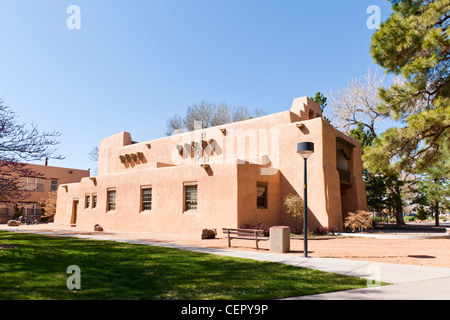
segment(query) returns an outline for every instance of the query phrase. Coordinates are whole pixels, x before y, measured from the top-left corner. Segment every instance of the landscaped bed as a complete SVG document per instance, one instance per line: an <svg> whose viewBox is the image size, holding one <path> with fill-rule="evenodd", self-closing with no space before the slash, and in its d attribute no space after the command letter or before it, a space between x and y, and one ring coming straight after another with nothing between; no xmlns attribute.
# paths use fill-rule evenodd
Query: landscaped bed
<svg viewBox="0 0 450 320"><path fill-rule="evenodd" d="M0 243L5 246L0 251L0 299L119 299L123 300L136 299L164 300L169 299L197 300L210 299L214 300L231 299L272 299L360 288L367 286L367 280L275 263L219 256L167 248L128 244L109 241L99 241L8 232L0 231ZM67 272L67 268L73 265L80 267L81 290L70 290L67 286L67 280L72 274Z"/></svg>

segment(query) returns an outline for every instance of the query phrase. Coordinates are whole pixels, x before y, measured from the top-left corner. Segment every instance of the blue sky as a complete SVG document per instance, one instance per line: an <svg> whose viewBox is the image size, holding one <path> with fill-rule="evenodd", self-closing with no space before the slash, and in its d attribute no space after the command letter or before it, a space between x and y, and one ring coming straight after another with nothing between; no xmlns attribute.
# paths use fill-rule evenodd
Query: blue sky
<svg viewBox="0 0 450 320"><path fill-rule="evenodd" d="M82 0L0 0L0 97L18 113L21 122L36 123L42 130L62 132L61 141L58 151L66 160L50 160L50 165L93 170L96 164L88 159L88 152L104 138L123 131L130 132L134 141L145 141L163 137L166 120L176 114L183 114L187 106L204 100L261 109L270 114L290 109L293 98L341 90L349 79L362 77L369 69L378 69L368 51L374 30L367 29L366 22L370 15L366 12L369 5L378 5L381 10L381 21L386 20L390 14L390 3L385 0L318 0L314 1L292 0ZM72 4L80 7L81 30L71 30L66 27L67 9Z"/></svg>

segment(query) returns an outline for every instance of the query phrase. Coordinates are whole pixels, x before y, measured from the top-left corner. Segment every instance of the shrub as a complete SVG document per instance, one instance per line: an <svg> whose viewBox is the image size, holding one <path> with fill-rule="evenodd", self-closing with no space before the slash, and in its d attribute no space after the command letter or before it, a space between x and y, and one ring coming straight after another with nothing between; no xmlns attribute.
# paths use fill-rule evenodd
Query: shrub
<svg viewBox="0 0 450 320"><path fill-rule="evenodd" d="M345 219L344 227L352 229L353 233L358 228L361 232L363 229L366 230L373 227L372 226L372 219L369 212L363 210L359 210L355 213L353 213L349 212L349 216Z"/></svg>
<svg viewBox="0 0 450 320"><path fill-rule="evenodd" d="M417 219L420 220L427 220L428 216L426 212L426 211L423 206L419 206L418 208L417 215Z"/></svg>
<svg viewBox="0 0 450 320"><path fill-rule="evenodd" d="M242 230L243 229L247 229L262 230L264 231L264 235L267 237L268 237L270 232L270 228L267 226L261 223L257 223L256 225L249 224L245 224L241 225Z"/></svg>
<svg viewBox="0 0 450 320"><path fill-rule="evenodd" d="M316 235L324 235L328 234L328 228L321 226L319 227L318 227L314 230L313 234Z"/></svg>
<svg viewBox="0 0 450 320"><path fill-rule="evenodd" d="M338 233L337 229L333 228L329 228L321 226L315 229L313 233L315 235L336 235Z"/></svg>
<svg viewBox="0 0 450 320"><path fill-rule="evenodd" d="M302 230L303 214L304 207L303 200L300 196L292 194L290 194L285 197L284 201L284 205L286 209L287 214L292 217L296 222L297 220L299 227L300 225L299 230Z"/></svg>
<svg viewBox="0 0 450 320"><path fill-rule="evenodd" d="M47 217L50 217L55 215L56 213L57 197L57 193L56 191L52 191L48 193L47 199L43 200L41 206L43 209L43 215Z"/></svg>

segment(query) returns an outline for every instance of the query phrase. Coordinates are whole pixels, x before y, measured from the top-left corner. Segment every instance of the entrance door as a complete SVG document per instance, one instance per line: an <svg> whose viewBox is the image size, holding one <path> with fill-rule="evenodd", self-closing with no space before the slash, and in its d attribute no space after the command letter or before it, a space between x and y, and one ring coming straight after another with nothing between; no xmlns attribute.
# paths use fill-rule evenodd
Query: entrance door
<svg viewBox="0 0 450 320"><path fill-rule="evenodd" d="M74 200L73 202L72 215L70 223L72 227L75 227L76 225L77 216L77 212L78 208L79 200Z"/></svg>

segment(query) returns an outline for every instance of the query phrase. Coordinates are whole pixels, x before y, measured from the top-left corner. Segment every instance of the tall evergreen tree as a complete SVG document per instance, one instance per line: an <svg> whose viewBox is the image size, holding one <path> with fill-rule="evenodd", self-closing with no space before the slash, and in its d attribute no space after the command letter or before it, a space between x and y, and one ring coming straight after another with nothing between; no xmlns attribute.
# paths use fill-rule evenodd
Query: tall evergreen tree
<svg viewBox="0 0 450 320"><path fill-rule="evenodd" d="M372 37L371 53L375 61L389 72L403 77L404 82L379 90L383 101L381 112L405 123L405 127L388 129L366 154L366 159L379 168L390 166L392 159L397 159L396 167L417 171L421 171L434 164L443 153L449 160L450 154L450 0L391 0L393 13Z"/></svg>

